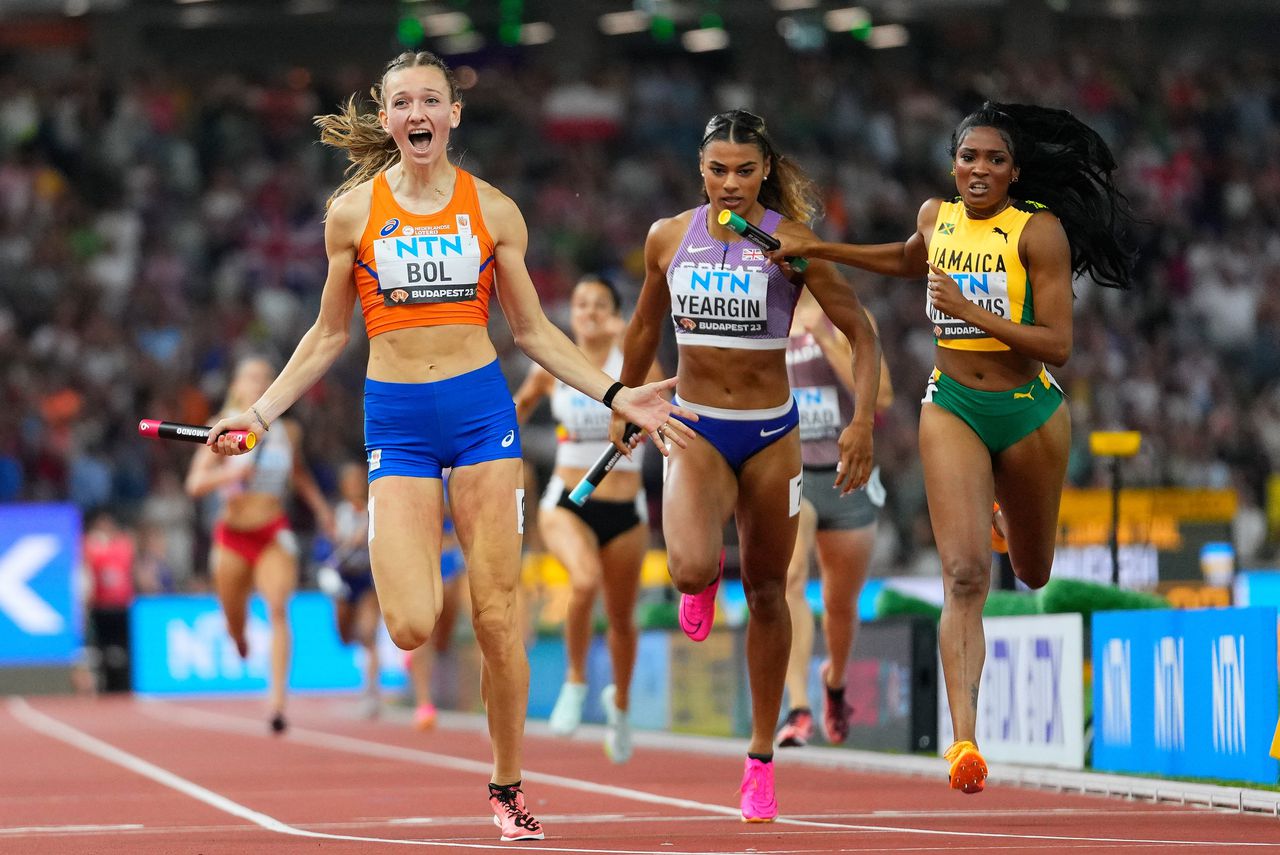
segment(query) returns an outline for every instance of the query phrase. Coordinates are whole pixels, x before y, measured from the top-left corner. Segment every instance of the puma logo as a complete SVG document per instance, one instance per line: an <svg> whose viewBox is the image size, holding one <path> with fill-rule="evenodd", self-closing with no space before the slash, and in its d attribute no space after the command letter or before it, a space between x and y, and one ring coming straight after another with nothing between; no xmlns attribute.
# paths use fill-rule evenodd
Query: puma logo
<svg viewBox="0 0 1280 855"><path fill-rule="evenodd" d="M1025 392L1021 392L1013 391L1013 397L1015 400L1020 399L1025 399L1034 401L1033 390L1029 390Z"/></svg>
<svg viewBox="0 0 1280 855"><path fill-rule="evenodd" d="M992 231L996 234L1000 235L1004 240L1005 244L1006 242L1007 245L1009 234L999 227L993 227Z"/></svg>

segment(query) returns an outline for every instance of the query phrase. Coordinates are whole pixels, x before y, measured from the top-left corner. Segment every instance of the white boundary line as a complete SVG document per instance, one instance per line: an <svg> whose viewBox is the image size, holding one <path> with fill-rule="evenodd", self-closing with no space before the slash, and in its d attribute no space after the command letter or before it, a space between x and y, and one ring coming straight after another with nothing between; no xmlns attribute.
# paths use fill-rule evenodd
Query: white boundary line
<svg viewBox="0 0 1280 855"><path fill-rule="evenodd" d="M23 698L9 698L8 709L18 721L33 730L119 766L221 811L245 820L266 830L289 836L331 840L493 851L509 851L511 844L474 844L462 842L380 838L319 832L295 827L242 805L154 764L98 739L33 708ZM585 855L705 855L697 852L680 852L669 849L654 850L593 849L546 846L539 843L537 847L539 851L574 853ZM726 853L726 855L753 855L755 850L741 853Z"/></svg>
<svg viewBox="0 0 1280 855"><path fill-rule="evenodd" d="M25 836L39 834L61 835L68 834L100 834L110 832L115 832L139 830L145 827L141 824L132 823L128 824L82 825L7 827L0 827L0 836L11 835Z"/></svg>
<svg viewBox="0 0 1280 855"><path fill-rule="evenodd" d="M1280 817L1280 791L1224 786L1176 780L1030 766L1000 762L990 774L987 781L998 784L1181 805L1202 806L1219 810L1262 813ZM778 754L789 765L918 776L946 781L948 768L943 758L823 746L808 746L802 749L782 749ZM746 739L702 736L693 734L632 730L636 746L691 751L719 756L743 756L746 751ZM464 713L442 711L439 715L441 725L483 732L486 726L482 717ZM582 725L570 739L601 743L606 729L598 725ZM567 737L552 735L545 722L531 720L526 726L526 734L563 739ZM389 709L390 718L397 718L395 709ZM411 721L407 711L402 720Z"/></svg>
<svg viewBox="0 0 1280 855"><path fill-rule="evenodd" d="M1023 834L969 831L958 831L806 820L781 817L774 824L833 830L910 834L927 836L1097 843L1179 846L1276 847L1275 843L1206 841ZM321 748L458 770L491 772L490 764L411 748L302 728L290 728L289 740ZM738 809L547 773L525 770L522 779L579 791L609 795L640 802L681 808L737 818L741 815ZM260 721L239 716L166 704L140 706L143 713L163 721L236 733L243 733L265 738ZM735 746L734 757L741 753Z"/></svg>

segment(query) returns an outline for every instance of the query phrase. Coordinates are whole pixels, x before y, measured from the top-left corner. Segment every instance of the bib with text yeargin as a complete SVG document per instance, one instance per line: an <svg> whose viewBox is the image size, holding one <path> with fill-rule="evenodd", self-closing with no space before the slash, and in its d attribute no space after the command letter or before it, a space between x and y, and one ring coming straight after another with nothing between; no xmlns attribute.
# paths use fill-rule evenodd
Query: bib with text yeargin
<svg viewBox="0 0 1280 855"><path fill-rule="evenodd" d="M481 260L479 242L474 234L446 234L390 236L373 241L379 288L386 305L461 302L476 299Z"/></svg>
<svg viewBox="0 0 1280 855"><path fill-rule="evenodd" d="M769 276L763 269L729 268L707 265L683 264L671 271L669 278L674 322L677 335L684 333L725 336L759 335L766 332L767 326Z"/></svg>

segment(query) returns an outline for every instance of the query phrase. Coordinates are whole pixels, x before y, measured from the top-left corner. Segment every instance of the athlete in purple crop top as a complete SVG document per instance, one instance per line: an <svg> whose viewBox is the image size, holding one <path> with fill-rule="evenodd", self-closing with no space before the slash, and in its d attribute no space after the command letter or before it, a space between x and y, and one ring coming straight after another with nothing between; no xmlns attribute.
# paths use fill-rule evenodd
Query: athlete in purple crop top
<svg viewBox="0 0 1280 855"><path fill-rule="evenodd" d="M817 207L813 186L796 165L776 151L760 117L737 109L711 118L699 149L705 204L652 225L645 246L646 277L624 343L623 383L644 377L655 355L669 312L679 347L678 390L681 407L700 416L690 427L707 441L671 449L663 497L663 524L671 577L681 593L680 622L687 635L698 642L709 634L723 559L723 529L731 514L737 517L742 577L750 612L747 641L753 724L742 786L741 809L746 821L770 821L777 816L772 760L773 729L779 715L790 642L790 620L784 594L787 569L796 534L801 484L800 446L785 360L790 320L801 288L808 286L823 309L853 345L856 407L852 420L839 436L841 469L835 483L847 493L865 484L871 471L871 427L879 377L878 340L854 291L827 262L813 264L796 281L788 281L763 252L716 222L721 211L730 210L767 230L804 235ZM615 419L611 435L621 436L622 423Z"/></svg>

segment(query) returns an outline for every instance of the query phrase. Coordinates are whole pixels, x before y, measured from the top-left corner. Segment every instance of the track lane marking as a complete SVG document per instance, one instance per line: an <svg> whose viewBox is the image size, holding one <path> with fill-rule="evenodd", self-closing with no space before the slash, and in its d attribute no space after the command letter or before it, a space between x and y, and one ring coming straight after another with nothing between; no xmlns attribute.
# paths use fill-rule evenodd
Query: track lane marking
<svg viewBox="0 0 1280 855"><path fill-rule="evenodd" d="M867 832L893 832L907 834L1011 840L1049 841L1154 846L1189 846L1276 847L1280 844L1265 842L1233 842L1026 834L972 831L954 831L893 826L869 825L780 817L772 824L812 828ZM448 755L304 728L291 728L289 739L317 747L380 758L414 762L425 765L488 774L492 768L491 764ZM594 794L606 794L644 803L659 804L740 819L739 809L548 773L524 770L522 779ZM240 716L186 707L166 702L158 702L138 707L143 713L163 721L189 723L196 726L265 738L260 722Z"/></svg>

